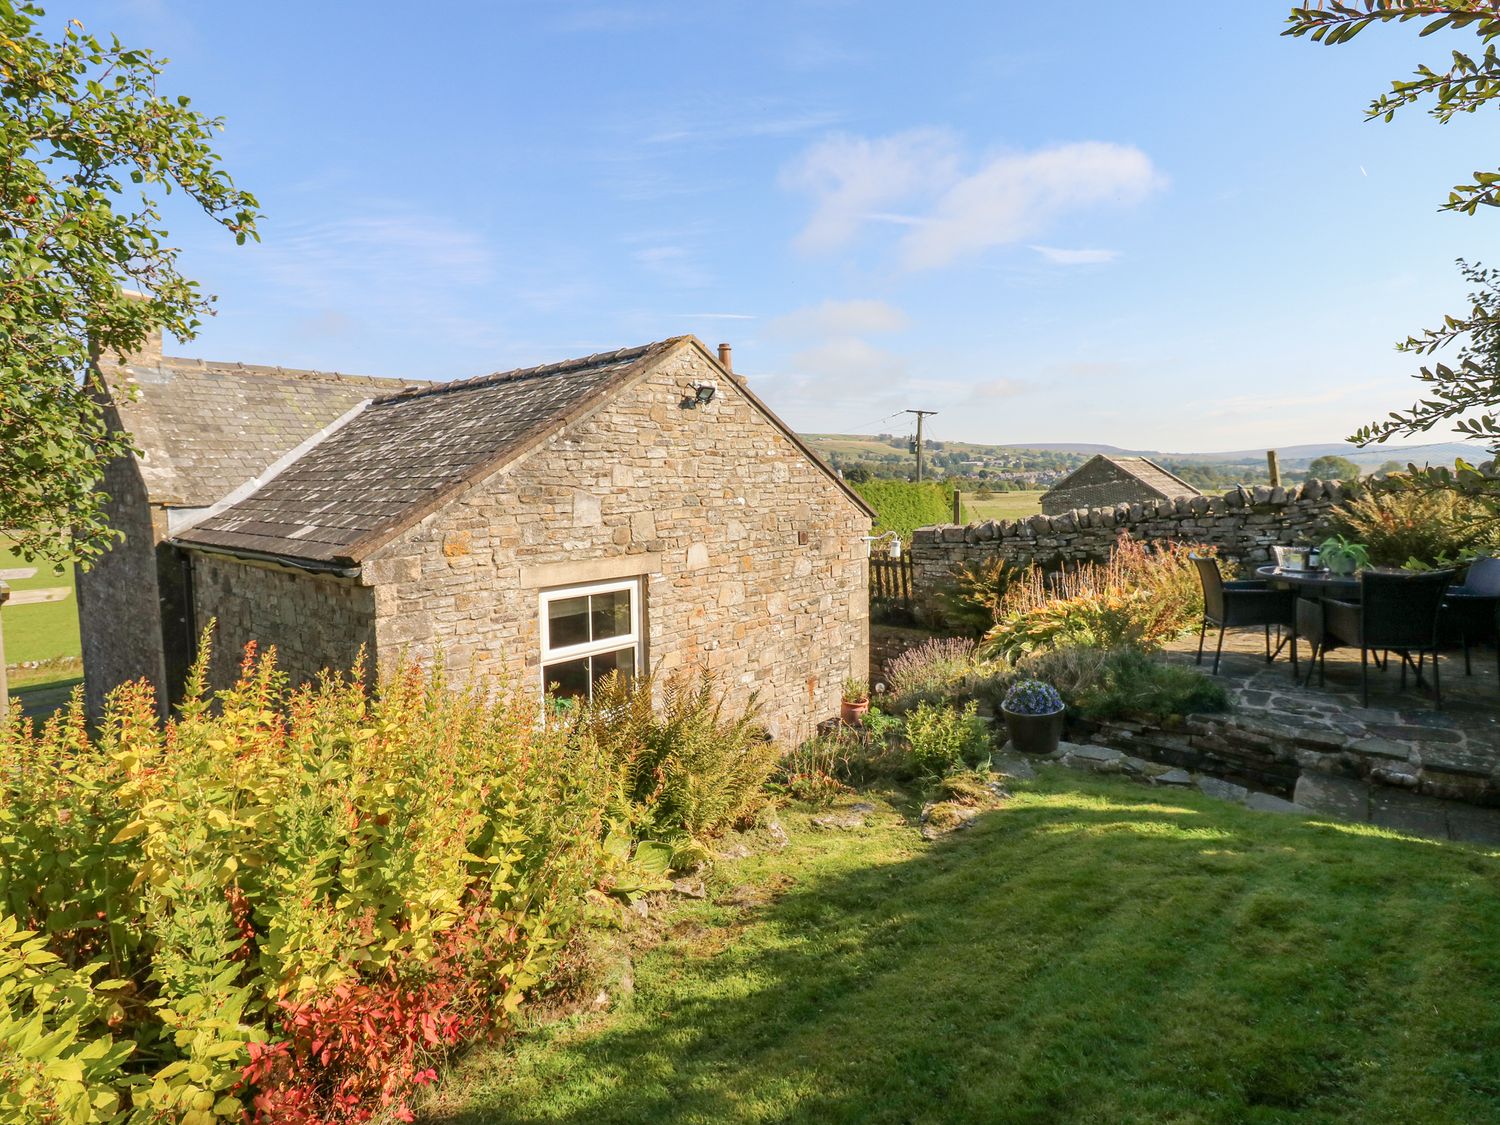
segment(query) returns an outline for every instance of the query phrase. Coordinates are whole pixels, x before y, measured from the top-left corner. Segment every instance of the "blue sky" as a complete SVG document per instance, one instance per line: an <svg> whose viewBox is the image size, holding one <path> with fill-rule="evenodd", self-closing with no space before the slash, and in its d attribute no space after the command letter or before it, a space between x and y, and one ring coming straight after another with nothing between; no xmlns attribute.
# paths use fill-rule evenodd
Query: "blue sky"
<svg viewBox="0 0 1500 1125"><path fill-rule="evenodd" d="M1331 440L1413 398L1412 365L1391 343L1463 305L1454 257L1490 258L1496 220L1438 214L1446 189L1495 157L1493 117L1440 126L1418 112L1389 125L1363 122L1363 105L1390 80L1467 42L1376 28L1338 49L1279 37L1287 4L1262 0L1165 8L1086 0L1072 5L761 0L702 3L337 3L48 0L48 20L69 18L172 57L166 87L229 121L221 147L231 174L263 202L262 245L242 248L187 211L170 211L187 270L220 298L219 313L182 352L214 358L425 378L463 377L689 333L734 344L736 363L771 406L803 431L904 431L900 408L933 408L932 437L1013 443L1074 440L1193 452Z"/></svg>

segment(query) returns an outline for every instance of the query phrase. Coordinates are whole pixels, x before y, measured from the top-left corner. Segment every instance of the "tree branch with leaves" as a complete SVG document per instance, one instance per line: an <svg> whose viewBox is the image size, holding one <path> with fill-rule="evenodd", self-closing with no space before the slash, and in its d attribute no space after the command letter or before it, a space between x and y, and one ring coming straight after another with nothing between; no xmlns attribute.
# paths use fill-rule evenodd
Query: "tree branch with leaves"
<svg viewBox="0 0 1500 1125"><path fill-rule="evenodd" d="M1419 22L1422 37L1453 30L1475 35L1484 49L1476 55L1455 50L1447 67L1418 66L1412 79L1393 81L1391 90L1374 98L1367 107L1366 119L1390 122L1400 110L1422 103L1439 123L1447 123L1460 113L1475 113L1500 97L1500 0L1331 0L1323 4L1292 8L1285 33L1330 45L1343 44L1376 23ZM1427 386L1424 395L1408 411L1396 411L1350 436L1360 446L1426 432L1445 421L1467 437L1486 442L1492 455L1500 458L1500 273L1460 259L1458 265L1465 279L1474 286L1466 314L1445 316L1443 323L1397 344L1400 352L1426 356L1457 344L1456 361L1423 366L1416 377ZM1455 186L1440 209L1473 215L1482 207L1500 206L1500 171L1474 171L1471 182ZM1469 488L1491 488L1495 469L1480 469L1461 461L1453 472L1440 471L1435 477L1464 481Z"/></svg>
<svg viewBox="0 0 1500 1125"><path fill-rule="evenodd" d="M130 438L107 427L93 357L136 352L152 332L165 329L180 339L192 338L213 301L178 270L178 253L162 224L160 195L180 190L240 243L257 237L258 202L226 175L212 146L223 120L198 113L186 97L166 97L157 86L166 59L89 35L77 20L68 21L55 41L38 30L46 13L34 4L0 0L0 528L15 539L23 557L90 563L119 536L107 523L99 481L111 460L132 453Z"/></svg>

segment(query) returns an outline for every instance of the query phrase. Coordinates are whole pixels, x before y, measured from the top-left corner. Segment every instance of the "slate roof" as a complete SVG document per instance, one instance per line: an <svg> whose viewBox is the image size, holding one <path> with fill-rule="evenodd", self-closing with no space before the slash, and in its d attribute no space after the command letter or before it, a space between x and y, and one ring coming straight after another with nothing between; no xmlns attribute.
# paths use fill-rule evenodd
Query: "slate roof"
<svg viewBox="0 0 1500 1125"><path fill-rule="evenodd" d="M151 502L173 506L206 507L260 475L277 460L364 401L391 394L418 382L167 357L158 362L103 369L112 384L123 382L136 388L135 398L116 392L112 398L123 425L140 449L139 469Z"/></svg>
<svg viewBox="0 0 1500 1125"><path fill-rule="evenodd" d="M1053 485L1049 492L1066 491L1072 477L1097 460L1105 461L1124 473L1134 478L1164 498L1171 499L1201 496L1200 490L1183 480L1150 459L1142 456L1118 456L1101 454Z"/></svg>
<svg viewBox="0 0 1500 1125"><path fill-rule="evenodd" d="M627 381L686 337L658 343L405 392L377 400L246 497L178 534L174 540L188 546L267 555L336 567L356 564L371 550L419 520L544 435L577 419L613 388Z"/></svg>
<svg viewBox="0 0 1500 1125"><path fill-rule="evenodd" d="M1150 459L1142 456L1108 456L1106 460L1167 498L1190 497L1202 495L1201 491Z"/></svg>

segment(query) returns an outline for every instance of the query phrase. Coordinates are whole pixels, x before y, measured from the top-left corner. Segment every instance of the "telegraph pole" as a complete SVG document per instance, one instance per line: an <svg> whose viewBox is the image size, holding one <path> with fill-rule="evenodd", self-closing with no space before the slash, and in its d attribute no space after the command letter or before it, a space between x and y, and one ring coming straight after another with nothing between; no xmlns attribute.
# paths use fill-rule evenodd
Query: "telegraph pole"
<svg viewBox="0 0 1500 1125"><path fill-rule="evenodd" d="M924 458L923 424L925 416L936 415L936 411L908 409L904 412L916 415L916 480L919 484L923 480Z"/></svg>

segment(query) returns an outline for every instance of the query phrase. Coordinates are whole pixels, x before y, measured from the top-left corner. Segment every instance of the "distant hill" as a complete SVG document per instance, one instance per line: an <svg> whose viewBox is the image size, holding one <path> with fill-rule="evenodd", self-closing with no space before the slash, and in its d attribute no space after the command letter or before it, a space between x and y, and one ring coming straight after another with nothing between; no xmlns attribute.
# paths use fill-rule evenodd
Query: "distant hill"
<svg viewBox="0 0 1500 1125"><path fill-rule="evenodd" d="M1391 460L1450 465L1458 457L1473 461L1486 459L1485 448L1477 443L1449 442L1406 445L1381 445L1364 449L1342 442L1278 447L1281 465L1287 469L1303 468L1316 457L1331 455L1344 456L1361 467L1372 468ZM1089 456L1101 454L1144 456L1159 460L1213 464L1264 464L1265 449L1198 452L1170 452L1146 449L1133 449L1098 443L1066 443L986 444L951 441L943 441L944 449L971 452L975 456L994 456L1026 450ZM871 435L808 434L802 436L822 454L837 452L847 454L896 452L893 446Z"/></svg>

